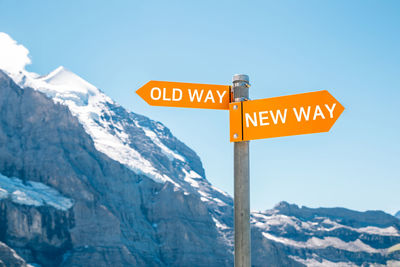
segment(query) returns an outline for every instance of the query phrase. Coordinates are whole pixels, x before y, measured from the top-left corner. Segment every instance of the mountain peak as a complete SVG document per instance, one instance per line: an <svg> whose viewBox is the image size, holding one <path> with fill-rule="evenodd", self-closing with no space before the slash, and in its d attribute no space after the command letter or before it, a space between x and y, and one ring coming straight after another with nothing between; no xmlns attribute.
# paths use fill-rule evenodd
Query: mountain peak
<svg viewBox="0 0 400 267"><path fill-rule="evenodd" d="M299 207L295 204L291 204L285 201L283 201L279 202L279 203L275 205L273 209L281 211L285 211L291 209L291 208L294 209L298 209Z"/></svg>
<svg viewBox="0 0 400 267"><path fill-rule="evenodd" d="M67 69L63 66L59 66L54 70L40 79L44 81L51 85L63 87L57 89L64 89L67 91L71 91L83 93L92 92L98 92L98 89L94 86L79 76Z"/></svg>
<svg viewBox="0 0 400 267"><path fill-rule="evenodd" d="M68 71L69 72L69 70L67 70L64 66L60 66L58 67L45 76L46 77L50 77L58 74L59 73L64 71Z"/></svg>

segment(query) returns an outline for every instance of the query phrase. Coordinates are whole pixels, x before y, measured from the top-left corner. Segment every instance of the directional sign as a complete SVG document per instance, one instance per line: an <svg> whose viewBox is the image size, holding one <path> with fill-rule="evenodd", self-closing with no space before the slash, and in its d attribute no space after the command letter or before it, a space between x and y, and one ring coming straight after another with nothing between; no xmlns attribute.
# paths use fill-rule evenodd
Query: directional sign
<svg viewBox="0 0 400 267"><path fill-rule="evenodd" d="M230 103L230 138L231 142L296 135L324 132L328 132L345 108L343 107L327 90L314 92L264 99Z"/></svg>
<svg viewBox="0 0 400 267"><path fill-rule="evenodd" d="M188 108L218 109L227 110L229 109L230 95L230 86L220 85L201 84L159 81L150 81L136 91L136 93L150 105L155 106L183 107Z"/></svg>

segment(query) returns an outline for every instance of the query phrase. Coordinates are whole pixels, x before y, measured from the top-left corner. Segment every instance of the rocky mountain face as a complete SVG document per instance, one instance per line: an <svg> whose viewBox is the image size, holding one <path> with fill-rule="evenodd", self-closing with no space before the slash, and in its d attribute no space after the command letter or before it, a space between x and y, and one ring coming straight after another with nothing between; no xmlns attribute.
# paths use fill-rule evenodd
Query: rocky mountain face
<svg viewBox="0 0 400 267"><path fill-rule="evenodd" d="M57 209L47 203L36 205L28 201L17 201L11 196L16 192L5 192L1 201L1 241L11 247L28 262L48 266L125 266L136 265L160 266L173 265L190 266L231 265L231 250L216 227L213 218L204 202L200 200L200 194L190 194L170 182L162 183L156 182L143 174L136 173L124 165L108 157L96 149L92 139L66 106L55 103L43 94L30 88L20 88L5 73L0 72L0 173L11 180L19 179L25 183L33 181L55 189L66 198L73 200L73 206L67 210ZM149 138L142 132L142 136L138 135L137 139L143 138L142 144L150 143ZM29 199L30 194L22 190L18 190L24 199ZM148 151L149 155L157 158L156 151Z"/></svg>
<svg viewBox="0 0 400 267"><path fill-rule="evenodd" d="M0 243L0 267L26 267L28 266L25 261L25 260L20 257L16 252L5 244L1 242Z"/></svg>
<svg viewBox="0 0 400 267"><path fill-rule="evenodd" d="M108 97L98 89L62 66L44 77L24 71L0 73L0 265L13 266L32 264L39 266L233 266L233 201L229 195L214 187L207 180L200 160L197 154L173 136L169 129L160 123L126 110ZM395 247L400 241L399 220L382 212L357 212L344 209L311 209L282 202L272 210L252 213L252 262L254 266L351 266L363 264L391 264L400 261L399 255Z"/></svg>

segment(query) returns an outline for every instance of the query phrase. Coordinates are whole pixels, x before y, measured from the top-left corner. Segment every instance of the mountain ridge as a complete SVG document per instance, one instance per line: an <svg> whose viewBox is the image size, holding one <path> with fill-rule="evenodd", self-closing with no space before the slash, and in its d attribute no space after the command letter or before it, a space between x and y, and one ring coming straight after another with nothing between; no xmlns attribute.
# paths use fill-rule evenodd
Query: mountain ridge
<svg viewBox="0 0 400 267"><path fill-rule="evenodd" d="M339 207L329 208L311 208L304 206L300 207L295 204L290 204L284 201L282 201L276 205L273 209L279 210L283 214L289 214L308 219L313 218L315 214L324 215L328 217L347 218L348 222L346 223L352 224L351 226L361 227L371 225L382 227L385 227L395 225L400 231L400 224L395 220L394 220L393 216L385 212L377 210L368 210L363 212L351 210L346 208ZM375 219L379 217L379 221Z"/></svg>

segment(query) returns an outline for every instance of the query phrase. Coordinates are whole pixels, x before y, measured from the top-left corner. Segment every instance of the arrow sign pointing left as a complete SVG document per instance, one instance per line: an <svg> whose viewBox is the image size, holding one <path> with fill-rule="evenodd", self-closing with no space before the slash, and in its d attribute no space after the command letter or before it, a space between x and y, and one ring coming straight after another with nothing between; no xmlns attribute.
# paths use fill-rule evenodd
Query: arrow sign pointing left
<svg viewBox="0 0 400 267"><path fill-rule="evenodd" d="M188 108L216 109L225 110L229 110L230 94L230 86L222 85L201 84L193 83L170 82L162 81L150 81L135 92L150 105L155 106L181 107Z"/></svg>

